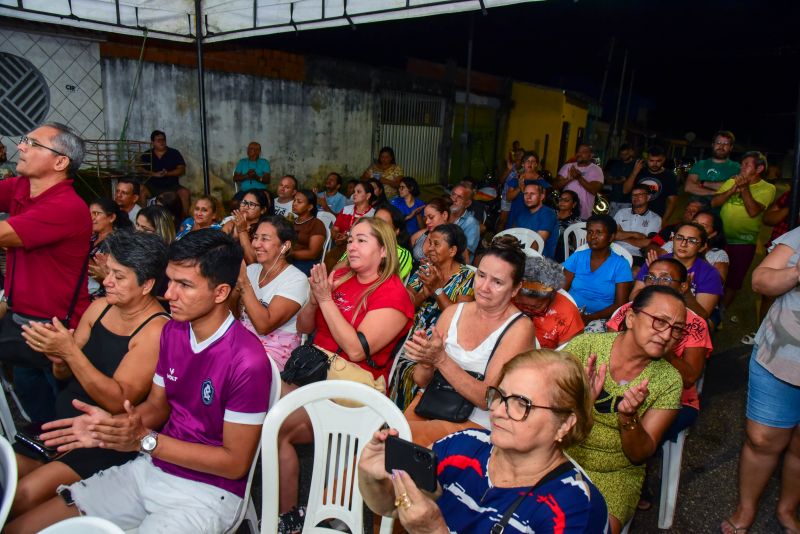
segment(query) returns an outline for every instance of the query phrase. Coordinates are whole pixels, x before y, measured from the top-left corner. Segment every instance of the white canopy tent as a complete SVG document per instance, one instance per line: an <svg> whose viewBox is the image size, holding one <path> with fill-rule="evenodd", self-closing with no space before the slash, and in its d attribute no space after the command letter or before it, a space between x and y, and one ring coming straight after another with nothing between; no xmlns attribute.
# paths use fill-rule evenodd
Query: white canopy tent
<svg viewBox="0 0 800 534"><path fill-rule="evenodd" d="M12 17L52 24L141 36L146 29L151 37L186 42L195 41L196 11L201 12L202 42L207 43L278 33L411 18L490 8L532 1L528 0L201 0L197 2L193 0L0 0L0 16Z"/></svg>

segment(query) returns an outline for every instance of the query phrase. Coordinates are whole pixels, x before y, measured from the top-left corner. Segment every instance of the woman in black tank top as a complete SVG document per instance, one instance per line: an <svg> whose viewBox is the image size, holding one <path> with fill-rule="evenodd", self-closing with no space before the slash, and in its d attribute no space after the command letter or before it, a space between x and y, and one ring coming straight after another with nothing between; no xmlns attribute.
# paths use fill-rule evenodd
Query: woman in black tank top
<svg viewBox="0 0 800 534"><path fill-rule="evenodd" d="M125 399L137 404L147 398L158 357L161 330L169 318L151 291L165 271L167 260L167 247L157 235L143 233L115 232L105 239L109 254L108 262L109 274L103 281L107 296L94 301L84 314L73 334L59 323L52 325L33 324L23 329L26 342L35 350L42 352L52 361L54 377L66 383L56 401L56 414L59 419L82 414L72 404L74 398L112 413L123 413ZM113 466L122 464L135 457L137 453L122 453L106 449L75 449L46 464L18 441L15 447L20 478L11 513L14 520L7 525L13 532L17 526L22 528L29 513L33 518L38 512L37 507L51 498L60 484L70 484Z"/></svg>

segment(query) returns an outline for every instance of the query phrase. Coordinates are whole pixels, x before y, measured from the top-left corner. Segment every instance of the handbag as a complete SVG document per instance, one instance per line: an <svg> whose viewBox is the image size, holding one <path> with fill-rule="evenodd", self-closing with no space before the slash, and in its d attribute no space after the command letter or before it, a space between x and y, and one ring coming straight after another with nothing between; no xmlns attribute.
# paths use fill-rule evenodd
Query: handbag
<svg viewBox="0 0 800 534"><path fill-rule="evenodd" d="M326 379L331 362L331 358L319 348L313 345L300 345L294 349L285 364L284 369L281 373L281 379L287 383L303 386Z"/></svg>
<svg viewBox="0 0 800 534"><path fill-rule="evenodd" d="M473 403L462 396L437 369L434 373L432 380L426 387L414 411L416 415L429 419L446 421L456 423L462 423L467 420L475 407ZM471 377L483 382L486 370L496 350L505 334L515 322L524 316L519 313L509 322L499 336L487 360L484 373L466 371Z"/></svg>
<svg viewBox="0 0 800 534"><path fill-rule="evenodd" d="M52 460L60 454L56 448L46 446L43 440L40 439L41 429L41 424L36 423L32 423L16 431L15 440L23 445L37 456L38 459L46 463Z"/></svg>

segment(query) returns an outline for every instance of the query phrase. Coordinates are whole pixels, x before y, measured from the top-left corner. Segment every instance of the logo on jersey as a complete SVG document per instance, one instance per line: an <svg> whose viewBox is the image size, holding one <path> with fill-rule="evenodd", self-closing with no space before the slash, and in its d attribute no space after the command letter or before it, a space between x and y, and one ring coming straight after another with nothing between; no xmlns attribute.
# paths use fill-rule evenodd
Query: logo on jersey
<svg viewBox="0 0 800 534"><path fill-rule="evenodd" d="M178 377L174 375L175 371L175 369L174 368L170 368L167 377L169 380L174 382L177 381Z"/></svg>
<svg viewBox="0 0 800 534"><path fill-rule="evenodd" d="M201 399L204 404L208 406L213 402L215 392L214 387L210 378L207 378L203 383L201 387Z"/></svg>

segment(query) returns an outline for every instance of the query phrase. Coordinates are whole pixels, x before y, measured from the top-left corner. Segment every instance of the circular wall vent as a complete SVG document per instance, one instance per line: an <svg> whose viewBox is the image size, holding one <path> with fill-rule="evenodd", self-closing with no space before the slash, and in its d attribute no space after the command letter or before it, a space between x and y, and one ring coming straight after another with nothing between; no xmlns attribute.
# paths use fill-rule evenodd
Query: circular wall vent
<svg viewBox="0 0 800 534"><path fill-rule="evenodd" d="M6 53L0 52L0 134L7 136L20 136L29 132L43 122L50 108L50 94L48 85L44 77L30 61L21 57Z"/></svg>

